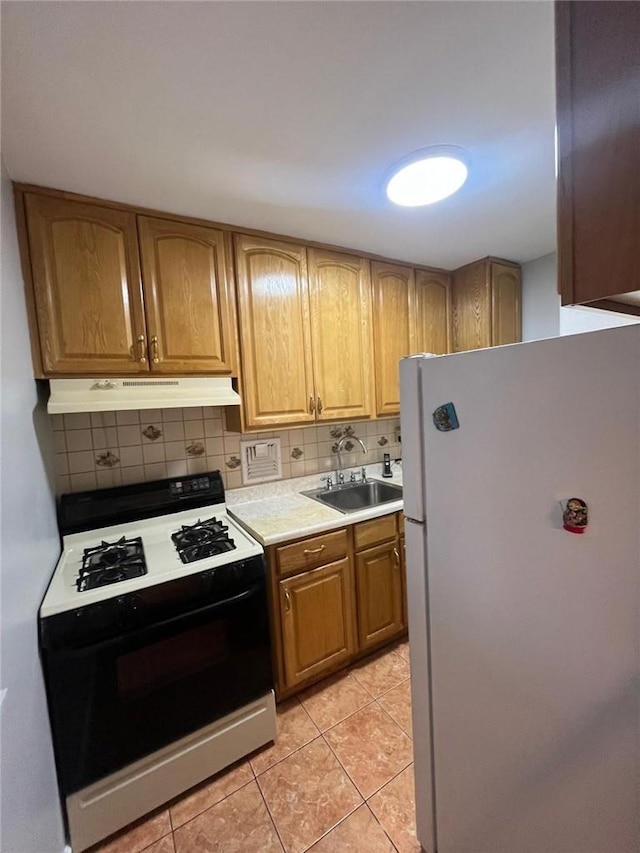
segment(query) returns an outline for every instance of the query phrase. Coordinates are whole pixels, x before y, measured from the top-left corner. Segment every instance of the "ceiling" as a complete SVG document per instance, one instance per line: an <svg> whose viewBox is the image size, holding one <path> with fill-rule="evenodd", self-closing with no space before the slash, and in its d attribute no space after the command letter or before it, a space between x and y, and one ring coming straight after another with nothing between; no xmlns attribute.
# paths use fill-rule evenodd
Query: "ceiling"
<svg viewBox="0 0 640 853"><path fill-rule="evenodd" d="M524 262L555 249L553 10L551 2L273 2L99 2L3 2L2 7L2 150L11 178L180 213L361 249L400 259L450 268L489 254ZM385 172L393 162L417 148L440 143L462 145L472 157L469 181L457 195L430 207L406 210L392 206L382 191Z"/></svg>

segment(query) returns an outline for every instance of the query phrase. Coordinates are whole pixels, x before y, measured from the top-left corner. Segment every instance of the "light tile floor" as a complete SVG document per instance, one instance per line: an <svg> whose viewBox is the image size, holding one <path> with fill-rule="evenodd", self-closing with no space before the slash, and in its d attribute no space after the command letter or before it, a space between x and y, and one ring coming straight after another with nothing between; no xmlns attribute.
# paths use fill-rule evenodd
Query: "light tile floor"
<svg viewBox="0 0 640 853"><path fill-rule="evenodd" d="M284 853L421 853L415 834L408 643L404 642L360 663L278 706L278 741L248 757L92 849L94 853Z"/></svg>

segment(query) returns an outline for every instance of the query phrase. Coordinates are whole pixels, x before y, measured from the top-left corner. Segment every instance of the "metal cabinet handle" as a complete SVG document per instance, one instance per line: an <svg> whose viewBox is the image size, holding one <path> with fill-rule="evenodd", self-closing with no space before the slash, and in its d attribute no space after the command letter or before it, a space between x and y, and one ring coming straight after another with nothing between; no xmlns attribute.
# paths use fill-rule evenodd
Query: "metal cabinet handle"
<svg viewBox="0 0 640 853"><path fill-rule="evenodd" d="M400 556L399 552L397 548L394 548L393 551L395 563L395 567L398 571L400 567Z"/></svg>
<svg viewBox="0 0 640 853"><path fill-rule="evenodd" d="M317 401L317 410L318 414L321 414L323 410L323 404L320 396L318 396Z"/></svg>
<svg viewBox="0 0 640 853"><path fill-rule="evenodd" d="M139 354L138 361L141 363L146 363L146 348L145 335L138 335L137 341L139 350Z"/></svg>
<svg viewBox="0 0 640 853"><path fill-rule="evenodd" d="M159 363L159 357L158 338L155 334L150 338L151 348L152 360L155 364Z"/></svg>
<svg viewBox="0 0 640 853"><path fill-rule="evenodd" d="M291 602L290 593L288 589L284 589L284 593L286 605L286 612L290 612L291 610Z"/></svg>
<svg viewBox="0 0 640 853"><path fill-rule="evenodd" d="M324 551L326 546L324 544L319 547L315 549L304 549L303 552L304 556L319 554L323 552Z"/></svg>
<svg viewBox="0 0 640 853"><path fill-rule="evenodd" d="M312 414L315 412L315 402L313 396L310 396L309 401L309 413Z"/></svg>

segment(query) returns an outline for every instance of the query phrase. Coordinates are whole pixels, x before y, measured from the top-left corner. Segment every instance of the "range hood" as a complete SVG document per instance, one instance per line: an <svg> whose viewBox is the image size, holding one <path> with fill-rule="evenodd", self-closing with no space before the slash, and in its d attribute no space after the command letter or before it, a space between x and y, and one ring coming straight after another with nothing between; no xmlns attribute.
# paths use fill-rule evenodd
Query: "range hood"
<svg viewBox="0 0 640 853"><path fill-rule="evenodd" d="M153 409L160 408L178 408L196 406L223 406L240 404L240 397L232 388L231 379L227 377L209 377L205 378L132 378L86 379L54 379L50 381L50 396L47 407L49 414Z"/></svg>

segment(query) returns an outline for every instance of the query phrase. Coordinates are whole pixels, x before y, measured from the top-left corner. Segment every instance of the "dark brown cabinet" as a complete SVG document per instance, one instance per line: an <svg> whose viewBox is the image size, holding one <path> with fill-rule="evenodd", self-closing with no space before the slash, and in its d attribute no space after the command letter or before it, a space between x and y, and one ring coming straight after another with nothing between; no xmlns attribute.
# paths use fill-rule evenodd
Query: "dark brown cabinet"
<svg viewBox="0 0 640 853"><path fill-rule="evenodd" d="M599 306L640 314L640 2L598 2L573 0L556 3L556 55L558 166L558 282L563 304L577 304L618 298L634 307L627 309L622 305L605 303Z"/></svg>

